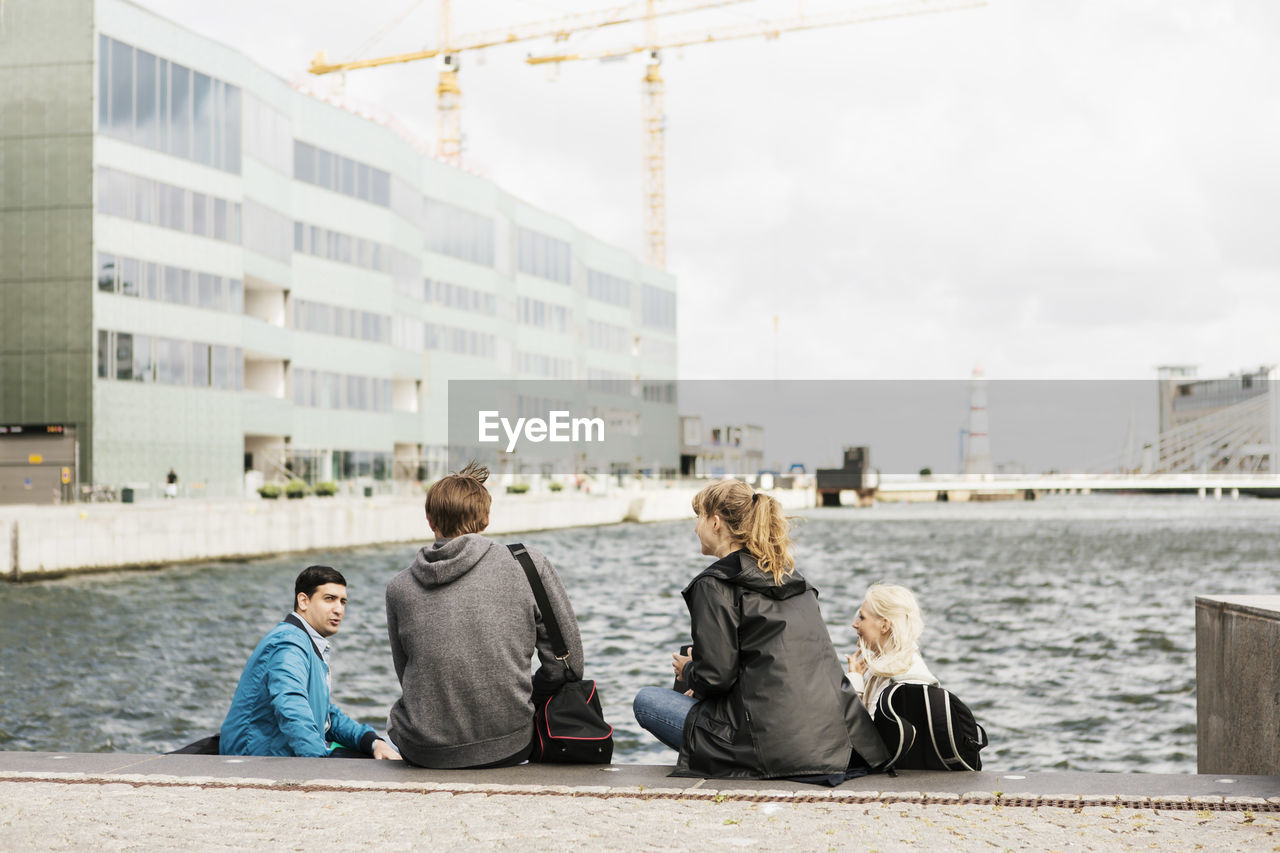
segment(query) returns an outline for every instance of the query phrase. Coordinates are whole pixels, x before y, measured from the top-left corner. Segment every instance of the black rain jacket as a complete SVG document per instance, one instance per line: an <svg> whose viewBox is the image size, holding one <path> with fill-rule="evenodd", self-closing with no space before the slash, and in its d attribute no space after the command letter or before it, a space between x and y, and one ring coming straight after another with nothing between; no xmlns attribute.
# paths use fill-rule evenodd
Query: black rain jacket
<svg viewBox="0 0 1280 853"><path fill-rule="evenodd" d="M692 659L685 667L684 679L699 700L687 716L675 776L770 778L837 775L862 766L879 769L890 757L868 713L845 677L818 606L816 589L796 571L778 587L747 550L739 550L708 567L682 591L691 617Z"/></svg>

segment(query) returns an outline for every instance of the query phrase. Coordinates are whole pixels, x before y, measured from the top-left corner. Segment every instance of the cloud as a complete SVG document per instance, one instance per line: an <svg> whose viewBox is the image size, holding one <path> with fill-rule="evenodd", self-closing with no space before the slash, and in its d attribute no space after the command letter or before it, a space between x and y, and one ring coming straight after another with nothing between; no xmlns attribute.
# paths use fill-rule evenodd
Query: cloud
<svg viewBox="0 0 1280 853"><path fill-rule="evenodd" d="M1272 333L1280 259L1274 213L1280 201L1280 11L1268 0L1081 0L1071 3L993 2L983 9L671 51L666 54L669 258L680 283L682 377L959 377L980 360L990 376L1149 378L1160 361L1199 363L1206 374L1276 357ZM637 253L640 248L640 62L566 64L555 83L522 63L523 47L464 57L463 84L468 157L508 190ZM399 11L402 0L352 8L332 0L309 3L305 20L292 8L230 0L214 9L172 0L144 0L144 4L232 44L283 74L301 68L319 47L338 56ZM433 131L434 67L423 65L349 74L348 92L391 109L426 135ZM461 29L546 13L517 2L458 3ZM669 29L721 25L795 4L761 1L735 11L670 22ZM430 40L430 10L415 13L380 49L407 49ZM590 45L627 40L625 33L598 33ZM600 3L560 1L565 9L600 8Z"/></svg>

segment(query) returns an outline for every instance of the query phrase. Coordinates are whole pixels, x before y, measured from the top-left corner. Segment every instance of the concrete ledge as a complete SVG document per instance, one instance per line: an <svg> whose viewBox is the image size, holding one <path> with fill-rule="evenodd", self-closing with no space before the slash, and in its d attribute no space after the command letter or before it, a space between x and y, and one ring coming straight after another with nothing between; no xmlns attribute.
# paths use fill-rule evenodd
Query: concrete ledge
<svg viewBox="0 0 1280 853"><path fill-rule="evenodd" d="M421 497L383 498L309 498L302 500L158 501L134 505L106 504L0 508L0 579L36 580L79 571L142 567L224 559L244 559L284 553L430 540ZM690 503L697 487L681 486L663 489L618 489L606 494L556 493L520 495L494 494L489 533L496 535L584 526L691 519ZM771 492L789 511L813 506L813 490L776 490Z"/></svg>
<svg viewBox="0 0 1280 853"><path fill-rule="evenodd" d="M831 788L780 780L719 780L670 777L671 767L651 765L532 765L483 771L426 770L401 763L353 760L104 753L91 754L0 752L0 781L123 782L136 785L207 787L211 785L316 790L363 790L453 793L638 797L645 799L778 800L853 802L905 802L946 805L1062 806L1105 805L1112 807L1221 810L1233 804L1280 812L1280 777L1083 773L1036 773L1020 774L902 771L895 777L871 775Z"/></svg>
<svg viewBox="0 0 1280 853"><path fill-rule="evenodd" d="M442 849L467 851L592 850L686 850L701 853L755 849L810 851L872 848L880 851L1026 849L1270 849L1280 831L1279 779L1101 774L972 774L904 773L897 777L867 776L835 789L777 781L739 782L669 778L669 766L563 767L540 765L488 771L426 771L391 762L101 754L0 753L0 850L91 849L95 850L274 849L342 851Z"/></svg>

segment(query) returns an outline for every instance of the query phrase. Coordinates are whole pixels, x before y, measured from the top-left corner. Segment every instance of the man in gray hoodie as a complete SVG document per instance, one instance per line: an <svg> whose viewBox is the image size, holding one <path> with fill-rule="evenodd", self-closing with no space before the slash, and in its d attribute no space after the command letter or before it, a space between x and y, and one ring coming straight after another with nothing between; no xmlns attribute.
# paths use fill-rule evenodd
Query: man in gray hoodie
<svg viewBox="0 0 1280 853"><path fill-rule="evenodd" d="M491 497L484 485L489 470L473 464L433 484L426 495L426 516L436 542L420 549L412 565L392 579L386 590L388 629L394 665L404 695L391 707L387 734L408 762L429 768L478 768L516 765L529 758L533 739L534 694L547 695L565 680L565 665L555 658L530 586L521 566L506 547L479 535L488 526ZM581 676L584 662L578 626L564 588L546 556L529 548L570 654L568 665ZM531 675L531 659L536 650L541 666Z"/></svg>

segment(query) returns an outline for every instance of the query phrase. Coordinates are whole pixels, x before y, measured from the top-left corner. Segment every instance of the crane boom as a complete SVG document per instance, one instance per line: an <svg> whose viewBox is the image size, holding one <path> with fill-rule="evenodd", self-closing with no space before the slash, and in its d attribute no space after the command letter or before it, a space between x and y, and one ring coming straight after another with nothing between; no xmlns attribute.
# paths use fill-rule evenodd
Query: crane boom
<svg viewBox="0 0 1280 853"><path fill-rule="evenodd" d="M456 40L446 39L437 47L385 56L330 63L323 52L317 53L308 70L310 74L319 75L416 61L468 50L474 50L549 37L561 42L576 32L645 21L651 13L645 0L637 0L619 9L581 13L504 28L497 28L459 36ZM653 16L665 16L697 12L737 4L745 0L667 0L654 4Z"/></svg>
<svg viewBox="0 0 1280 853"><path fill-rule="evenodd" d="M757 22L715 30L673 34L652 43L634 44L586 52L554 54L528 57L525 62L532 65L617 58L658 49L669 49L755 37L776 38L782 33L962 10L987 6L985 0L940 3L929 0L914 0L909 2L867 8L853 12L841 12Z"/></svg>

